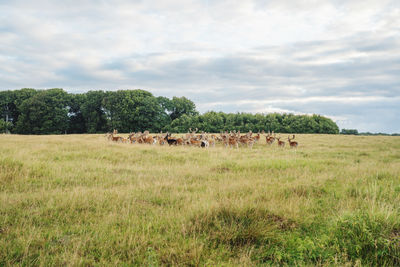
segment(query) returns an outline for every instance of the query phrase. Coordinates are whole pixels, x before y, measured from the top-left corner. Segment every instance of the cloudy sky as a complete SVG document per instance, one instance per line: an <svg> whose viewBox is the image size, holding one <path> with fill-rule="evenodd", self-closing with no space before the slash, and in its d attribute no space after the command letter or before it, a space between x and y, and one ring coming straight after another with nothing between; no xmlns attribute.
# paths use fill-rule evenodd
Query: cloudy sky
<svg viewBox="0 0 400 267"><path fill-rule="evenodd" d="M210 110L229 112L285 112L299 114L320 114L330 117L342 128L355 128L361 131L400 133L400 0L286 0L272 1L256 0L152 0L113 1L89 0L0 0L0 90L28 88L63 88L69 92L83 92L90 90L145 89L157 96L185 96L194 101L200 113Z"/></svg>

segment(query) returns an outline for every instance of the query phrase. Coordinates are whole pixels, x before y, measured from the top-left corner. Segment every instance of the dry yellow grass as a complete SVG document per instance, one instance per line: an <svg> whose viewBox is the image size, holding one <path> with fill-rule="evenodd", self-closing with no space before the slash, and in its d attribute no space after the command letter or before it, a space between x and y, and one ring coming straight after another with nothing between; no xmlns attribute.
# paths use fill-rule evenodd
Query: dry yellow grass
<svg viewBox="0 0 400 267"><path fill-rule="evenodd" d="M264 139L253 148L227 149L220 146L213 148L176 147L122 144L109 142L103 135L80 135L34 136L0 135L0 265L106 265L117 264L140 265L198 265L319 264L325 265L338 264L399 265L400 250L400 137L323 135L295 135L300 146L295 150L287 147L267 146Z"/></svg>

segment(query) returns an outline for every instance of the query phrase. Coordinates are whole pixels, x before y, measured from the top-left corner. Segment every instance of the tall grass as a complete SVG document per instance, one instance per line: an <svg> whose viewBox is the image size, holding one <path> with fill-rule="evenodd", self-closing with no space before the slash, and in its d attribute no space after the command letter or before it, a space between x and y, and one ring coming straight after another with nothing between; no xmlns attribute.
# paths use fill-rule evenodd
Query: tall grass
<svg viewBox="0 0 400 267"><path fill-rule="evenodd" d="M400 138L371 136L295 135L299 145L297 150L266 145L264 140L253 148L227 149L220 146L207 149L196 148L121 144L109 142L101 135L27 136L1 135L0 140L0 265L146 265L150 266L167 265L213 266L254 265L400 265Z"/></svg>

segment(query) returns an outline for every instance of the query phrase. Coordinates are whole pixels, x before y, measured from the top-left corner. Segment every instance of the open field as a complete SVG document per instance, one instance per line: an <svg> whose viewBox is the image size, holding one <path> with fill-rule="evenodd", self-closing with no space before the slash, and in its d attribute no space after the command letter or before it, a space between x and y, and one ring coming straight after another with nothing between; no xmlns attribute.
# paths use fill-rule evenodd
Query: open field
<svg viewBox="0 0 400 267"><path fill-rule="evenodd" d="M220 146L207 149L196 148L122 144L109 142L103 135L24 136L0 135L0 265L149 265L203 265L214 266L282 264L315 265L400 265L400 137L374 137L327 135L295 135L300 147L296 150L266 146L265 139L253 148L227 149Z"/></svg>

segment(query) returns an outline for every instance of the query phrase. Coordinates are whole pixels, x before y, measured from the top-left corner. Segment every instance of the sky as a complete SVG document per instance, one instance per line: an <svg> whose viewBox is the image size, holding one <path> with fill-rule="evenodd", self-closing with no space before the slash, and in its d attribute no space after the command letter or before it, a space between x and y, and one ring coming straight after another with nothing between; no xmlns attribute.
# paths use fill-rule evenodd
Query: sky
<svg viewBox="0 0 400 267"><path fill-rule="evenodd" d="M334 120L340 128L389 133L400 132L400 0L282 0L278 1L250 0L155 0L151 1L137 0L126 1L76 0L53 1L47 0L0 0L0 90L27 88L63 88L72 94L95 90L144 89L158 96L184 96L192 100L200 112L211 111L265 113L321 114Z"/></svg>

